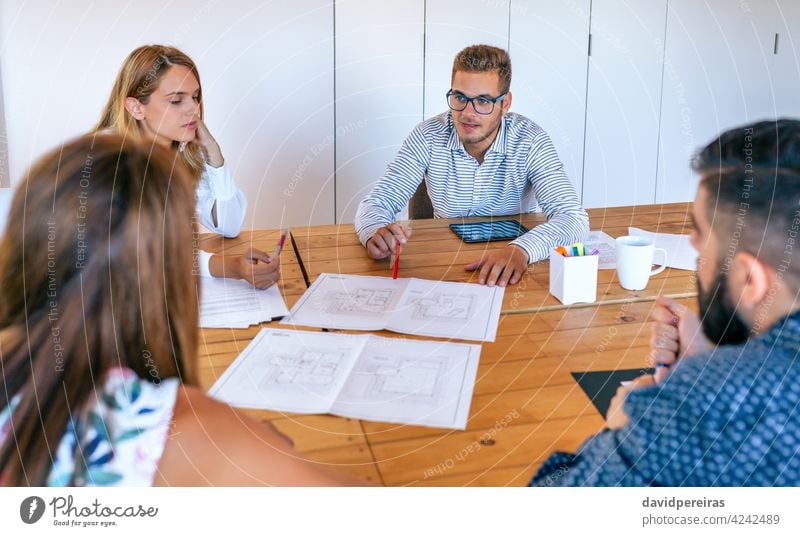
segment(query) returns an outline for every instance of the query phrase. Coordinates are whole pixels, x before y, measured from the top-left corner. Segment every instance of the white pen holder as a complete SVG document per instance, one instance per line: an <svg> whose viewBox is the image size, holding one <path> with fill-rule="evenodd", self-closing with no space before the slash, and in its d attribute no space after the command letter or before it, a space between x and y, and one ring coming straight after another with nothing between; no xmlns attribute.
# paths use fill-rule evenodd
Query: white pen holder
<svg viewBox="0 0 800 536"><path fill-rule="evenodd" d="M598 266L599 255L593 255L565 257L553 249L550 255L550 293L565 305L577 303L592 303L596 301Z"/></svg>

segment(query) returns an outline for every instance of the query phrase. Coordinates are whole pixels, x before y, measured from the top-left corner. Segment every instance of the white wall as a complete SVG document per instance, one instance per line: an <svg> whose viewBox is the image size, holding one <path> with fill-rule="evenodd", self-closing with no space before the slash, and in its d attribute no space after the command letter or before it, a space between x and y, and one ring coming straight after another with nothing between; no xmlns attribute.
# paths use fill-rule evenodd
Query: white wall
<svg viewBox="0 0 800 536"><path fill-rule="evenodd" d="M10 175L8 163L7 130L5 122L4 104L2 84L2 65L0 65L0 188L6 188L10 186Z"/></svg>
<svg viewBox="0 0 800 536"><path fill-rule="evenodd" d="M328 0L294 0L287 2L240 0L233 2L178 0L138 0L134 3L106 2L63 2L4 0L0 6L0 33L3 37L0 62L3 67L12 180L18 181L31 162L45 150L90 129L97 120L119 66L130 51L143 43L166 43L180 47L197 62L202 79L207 123L249 200L248 227L276 227L284 222L293 225L331 223L334 217L333 176L333 6Z"/></svg>
<svg viewBox="0 0 800 536"><path fill-rule="evenodd" d="M587 207L597 207L653 203L655 199L659 125L667 0L593 0L591 19L592 38L587 97L586 140L583 180L583 204Z"/></svg>
<svg viewBox="0 0 800 536"><path fill-rule="evenodd" d="M512 110L531 118L548 132L564 165L566 173L580 196L583 161L590 2L586 0L572 0L568 2L553 2L549 0L515 0L510 6L510 52L512 60Z"/></svg>
<svg viewBox="0 0 800 536"><path fill-rule="evenodd" d="M669 0L665 47L656 202L682 201L692 197L696 189L697 179L688 166L695 151L715 138L719 132L753 121L791 115L796 118L800 116L800 63L798 59L798 42L800 26L800 3L796 0L763 0L759 2L733 2L729 0ZM778 53L774 50L774 33L780 33Z"/></svg>
<svg viewBox="0 0 800 536"><path fill-rule="evenodd" d="M336 5L336 203L337 221L352 222L359 202L370 190L397 152L404 138L422 119L423 104L424 0L409 0L385 3L372 0L337 0Z"/></svg>
<svg viewBox="0 0 800 536"><path fill-rule="evenodd" d="M695 181L687 165L692 153L722 129L761 117L800 116L800 64L795 33L800 26L800 3L796 0L559 0L405 0L399 3L370 0L199 0L139 0L134 3L78 1L2 0L0 4L0 88L8 139L8 173L13 184L42 152L90 129L98 117L121 61L137 45L159 42L179 46L197 61L202 77L208 123L249 200L248 226L258 228L351 221L357 206L417 122L445 110L453 55L467 44L488 43L510 49L513 66L513 110L529 116L549 132L571 178L587 206L608 206L692 199ZM773 54L774 32L780 32L779 54ZM593 36L593 56L586 54L590 31ZM0 137L0 185L4 148Z"/></svg>

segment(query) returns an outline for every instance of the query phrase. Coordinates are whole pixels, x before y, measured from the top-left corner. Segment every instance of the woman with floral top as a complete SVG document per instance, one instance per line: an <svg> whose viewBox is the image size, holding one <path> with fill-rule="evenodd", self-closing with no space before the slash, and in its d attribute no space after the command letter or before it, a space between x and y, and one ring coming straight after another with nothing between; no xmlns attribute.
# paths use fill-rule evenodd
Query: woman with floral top
<svg viewBox="0 0 800 536"><path fill-rule="evenodd" d="M273 428L208 397L196 384L195 364L198 311L196 283L189 275L194 257L191 245L195 182L188 171L175 165L168 149L110 134L88 136L65 145L36 163L16 192L10 213L9 226L0 243L0 477L0 485L251 485L336 484L344 481L295 454L288 440Z"/></svg>

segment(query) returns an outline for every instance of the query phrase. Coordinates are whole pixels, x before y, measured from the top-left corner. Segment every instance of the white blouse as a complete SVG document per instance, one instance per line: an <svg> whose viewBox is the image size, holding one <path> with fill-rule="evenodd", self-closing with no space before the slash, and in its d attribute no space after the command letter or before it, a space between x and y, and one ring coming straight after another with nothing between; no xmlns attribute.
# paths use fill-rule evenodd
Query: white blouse
<svg viewBox="0 0 800 536"><path fill-rule="evenodd" d="M200 223L210 230L227 238L233 238L239 235L242 228L247 206L247 201L244 194L234 181L228 167L224 164L217 169L206 164L196 190L197 200L196 212ZM212 254L205 251L199 251L199 263L200 275L204 277L212 277L209 268L209 262ZM212 210L216 202L216 224L215 226Z"/></svg>

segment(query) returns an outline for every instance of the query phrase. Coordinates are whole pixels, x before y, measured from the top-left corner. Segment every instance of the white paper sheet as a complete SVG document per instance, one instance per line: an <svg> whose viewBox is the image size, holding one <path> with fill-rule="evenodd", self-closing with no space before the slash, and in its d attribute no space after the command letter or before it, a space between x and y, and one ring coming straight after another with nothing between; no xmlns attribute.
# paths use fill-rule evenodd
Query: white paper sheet
<svg viewBox="0 0 800 536"><path fill-rule="evenodd" d="M597 230L590 232L584 244L587 254L594 250L595 248L599 250L598 269L614 269L616 266L615 239L603 231Z"/></svg>
<svg viewBox="0 0 800 536"><path fill-rule="evenodd" d="M332 274L321 274L301 298L282 323L335 329L374 330L386 329L408 334L493 342L495 338L505 288L472 284L414 279L393 279L384 277Z"/></svg>
<svg viewBox="0 0 800 536"><path fill-rule="evenodd" d="M504 293L502 288L454 282L409 279L401 304L389 321L387 329L397 332L428 336L474 340L495 341L496 334Z"/></svg>
<svg viewBox="0 0 800 536"><path fill-rule="evenodd" d="M332 413L347 417L397 423L461 429L466 428L480 353L480 346L432 341L406 340L369 336L368 340L333 408Z"/></svg>
<svg viewBox="0 0 800 536"><path fill-rule="evenodd" d="M667 250L667 266L674 268L693 271L696 270L698 254L689 241L691 235L684 235L660 233L656 233L647 231L633 227L629 227L629 235L645 237L651 239L654 243L655 247ZM659 255L655 260L660 260Z"/></svg>
<svg viewBox="0 0 800 536"><path fill-rule="evenodd" d="M298 301L288 317L284 318L283 323L338 329L369 330L378 330L385 329L390 317L398 305L409 279L345 275L329 274L322 273Z"/></svg>
<svg viewBox="0 0 800 536"><path fill-rule="evenodd" d="M360 352L366 342L363 336L282 330L262 329L258 334L212 387L208 394L233 406L300 413L325 413L330 411Z"/></svg>
<svg viewBox="0 0 800 536"><path fill-rule="evenodd" d="M330 413L347 417L417 425L462 429L466 427L479 360L480 346L433 341L393 339L374 336L263 329L209 391L210 395L234 406L300 413Z"/></svg>
<svg viewBox="0 0 800 536"><path fill-rule="evenodd" d="M209 328L244 328L287 315L288 310L277 285L273 285L265 290L258 290L245 281L225 278L212 278L202 277L201 282L200 327Z"/></svg>

